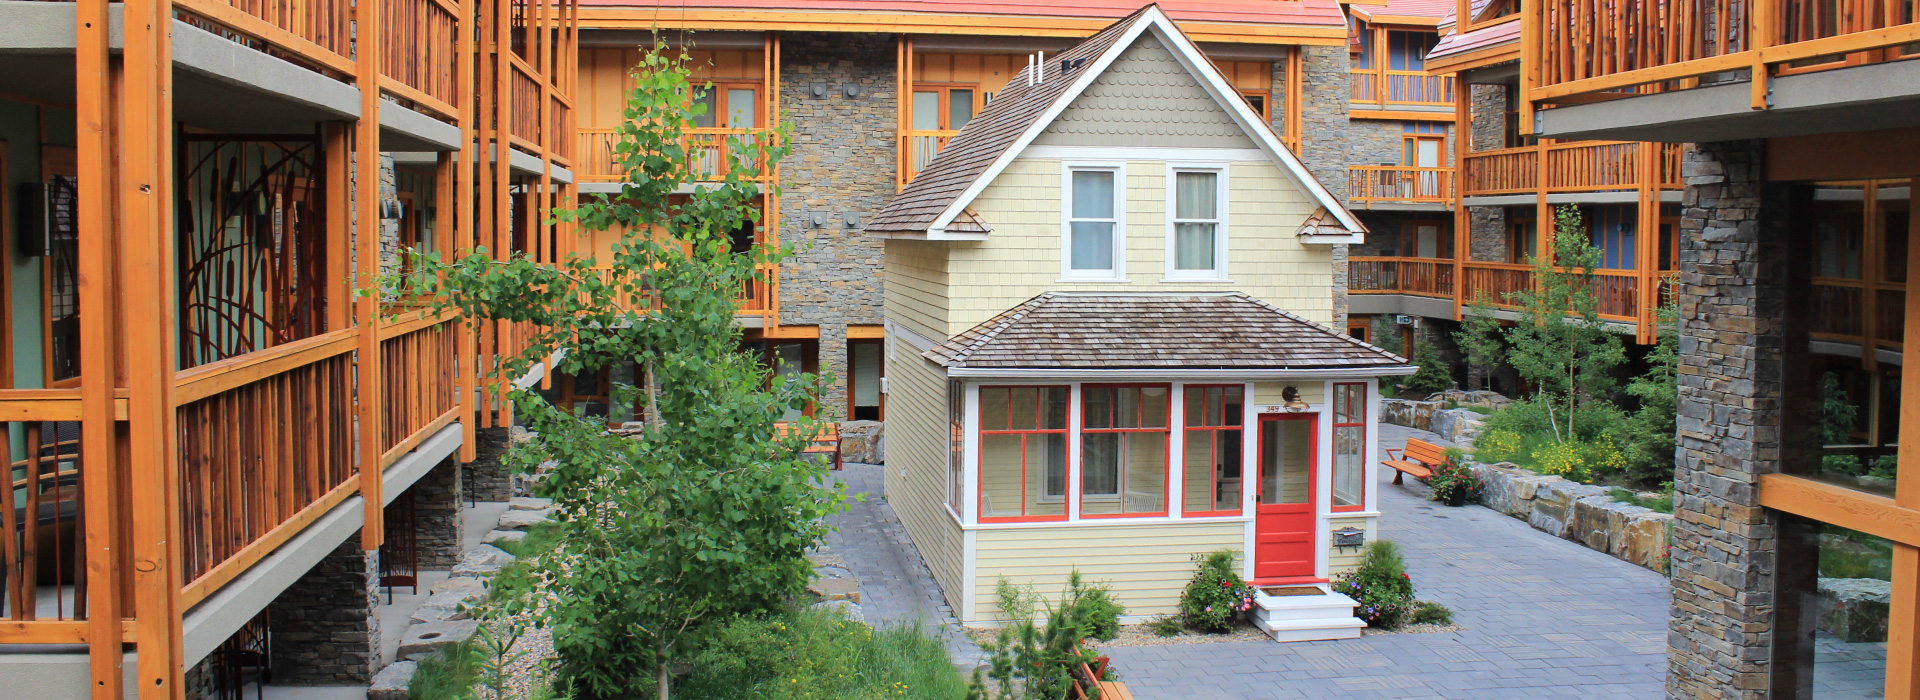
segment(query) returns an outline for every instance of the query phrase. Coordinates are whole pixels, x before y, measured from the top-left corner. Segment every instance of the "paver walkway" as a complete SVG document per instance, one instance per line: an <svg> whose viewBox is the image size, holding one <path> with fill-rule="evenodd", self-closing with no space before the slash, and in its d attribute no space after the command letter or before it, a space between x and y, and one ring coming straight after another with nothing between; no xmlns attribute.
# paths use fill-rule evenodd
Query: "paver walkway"
<svg viewBox="0 0 1920 700"><path fill-rule="evenodd" d="M921 620L945 639L956 664L969 668L979 662L979 650L957 630L957 619L891 506L884 499L884 466L846 463L842 471L834 473L849 496L864 494L865 499L851 501L849 510L828 519L837 529L827 536L827 547L840 555L861 583L860 611L866 622L876 627Z"/></svg>
<svg viewBox="0 0 1920 700"><path fill-rule="evenodd" d="M1356 640L1283 644L1263 642L1105 648L1135 697L1145 700L1437 699L1462 700L1651 700L1664 697L1665 643L1669 594L1665 577L1529 528L1525 523L1478 506L1449 508L1424 500L1407 487L1391 485L1390 470L1380 482L1381 536L1401 544L1420 598L1449 605L1463 629L1450 633L1368 635ZM828 540L862 578L869 619L891 620L917 609L952 618L890 509L873 497L839 519L842 529ZM879 493L879 467L848 466L849 492ZM1434 434L1382 425L1381 445L1399 449L1410 435L1436 440Z"/></svg>

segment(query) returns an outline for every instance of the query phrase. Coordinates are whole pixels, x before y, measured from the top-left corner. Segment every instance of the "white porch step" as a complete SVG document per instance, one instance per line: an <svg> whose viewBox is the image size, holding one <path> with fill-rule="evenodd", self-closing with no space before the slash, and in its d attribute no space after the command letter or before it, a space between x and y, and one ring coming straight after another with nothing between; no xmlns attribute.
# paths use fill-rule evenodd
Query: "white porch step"
<svg viewBox="0 0 1920 700"><path fill-rule="evenodd" d="M1355 603L1351 598L1331 591L1324 585L1312 585L1320 594L1275 596L1256 589L1255 604L1257 609L1254 619L1254 624L1280 642L1356 638L1366 623L1352 616ZM1285 586L1290 589L1308 586Z"/></svg>

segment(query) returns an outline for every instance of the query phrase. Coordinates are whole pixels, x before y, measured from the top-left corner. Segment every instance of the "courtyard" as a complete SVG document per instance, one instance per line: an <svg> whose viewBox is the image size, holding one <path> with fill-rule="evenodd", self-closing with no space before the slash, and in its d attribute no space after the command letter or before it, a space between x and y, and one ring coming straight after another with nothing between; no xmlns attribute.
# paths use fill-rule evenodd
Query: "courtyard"
<svg viewBox="0 0 1920 700"><path fill-rule="evenodd" d="M1102 649L1137 698L1199 700L1371 699L1430 700L1644 699L1663 696L1666 671L1667 579L1653 572L1534 530L1524 523L1479 506L1448 508L1423 499L1413 488L1393 484L1380 480L1381 536L1401 545L1419 597L1452 607L1460 629L1456 632L1372 634L1353 640L1283 644L1263 642L1110 647ZM935 626L955 620L888 504L880 497L883 466L849 464L843 475L849 493L869 495L837 518L829 543L861 580L862 612L875 625L920 618ZM1410 436L1436 441L1437 435L1382 424L1380 446L1398 450ZM968 658L969 644L947 635L957 660Z"/></svg>

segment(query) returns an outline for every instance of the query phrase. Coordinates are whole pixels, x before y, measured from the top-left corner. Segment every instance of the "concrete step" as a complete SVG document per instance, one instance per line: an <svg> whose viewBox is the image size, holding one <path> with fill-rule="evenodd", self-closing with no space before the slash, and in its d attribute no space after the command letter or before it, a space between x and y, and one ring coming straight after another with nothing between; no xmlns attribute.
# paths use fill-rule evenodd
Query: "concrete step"
<svg viewBox="0 0 1920 700"><path fill-rule="evenodd" d="M1333 592L1324 585L1311 585L1319 593L1304 595L1269 595L1264 589L1256 589L1254 623L1278 641L1295 641L1355 638L1366 623L1352 616L1355 602L1347 596ZM1300 588L1309 586L1288 586L1284 588Z"/></svg>
<svg viewBox="0 0 1920 700"><path fill-rule="evenodd" d="M1271 636L1278 642L1311 641L1359 638L1362 630L1366 626L1364 622L1351 616L1341 618L1327 618L1316 620L1292 620L1270 621L1259 619L1254 620L1254 625Z"/></svg>

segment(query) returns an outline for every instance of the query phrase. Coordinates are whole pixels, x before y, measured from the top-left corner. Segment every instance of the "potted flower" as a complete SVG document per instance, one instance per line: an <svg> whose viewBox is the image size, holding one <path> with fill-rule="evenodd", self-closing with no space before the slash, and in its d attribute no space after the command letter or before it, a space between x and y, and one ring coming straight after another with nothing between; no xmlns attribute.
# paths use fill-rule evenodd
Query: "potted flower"
<svg viewBox="0 0 1920 700"><path fill-rule="evenodd" d="M1428 482L1433 492L1435 500L1441 501L1450 506L1459 507L1471 500L1477 501L1481 494L1483 486L1480 480L1467 463L1463 453L1455 448L1447 452L1441 464L1436 466Z"/></svg>

